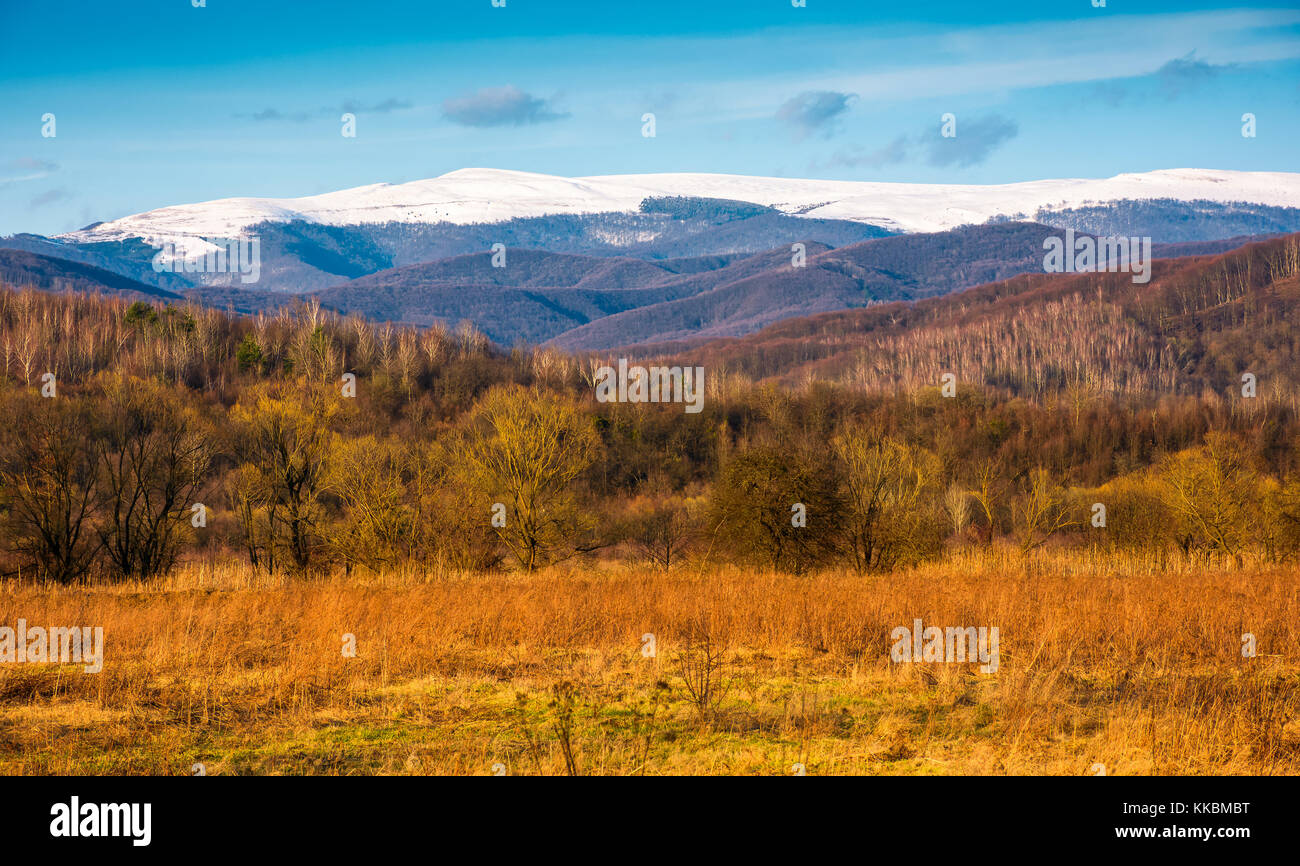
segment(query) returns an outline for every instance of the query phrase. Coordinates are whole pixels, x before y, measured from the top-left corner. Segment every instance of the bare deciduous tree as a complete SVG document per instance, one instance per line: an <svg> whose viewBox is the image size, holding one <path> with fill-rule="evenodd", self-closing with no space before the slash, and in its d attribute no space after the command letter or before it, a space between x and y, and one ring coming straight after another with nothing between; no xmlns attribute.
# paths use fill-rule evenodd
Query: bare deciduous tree
<svg viewBox="0 0 1300 866"><path fill-rule="evenodd" d="M497 528L497 534L523 568L531 571L548 561L586 549L580 540L586 527L573 502L571 486L595 458L598 441L590 420L572 404L557 394L542 394L518 388L499 388L487 393L456 446L456 455L478 487L496 497L506 506L505 525Z"/></svg>

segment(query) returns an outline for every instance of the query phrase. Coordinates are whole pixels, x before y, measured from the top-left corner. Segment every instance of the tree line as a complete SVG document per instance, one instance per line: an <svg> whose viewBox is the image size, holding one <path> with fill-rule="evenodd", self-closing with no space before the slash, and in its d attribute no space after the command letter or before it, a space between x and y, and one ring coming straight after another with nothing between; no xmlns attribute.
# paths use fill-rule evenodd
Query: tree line
<svg viewBox="0 0 1300 866"><path fill-rule="evenodd" d="M0 401L7 422L0 440L0 550L4 574L63 583L94 579L156 579L187 558L238 556L267 573L307 575L332 570L536 568L574 558L601 556L643 561L664 569L729 561L799 572L825 567L884 572L964 547L1069 545L1163 557L1287 561L1300 554L1300 469L1295 418L1279 403L1248 413L1232 405L1185 396L1013 399L969 387L947 398L934 386L897 394L824 381L793 388L706 373L706 410L694 416L669 405L596 403L590 384L593 360L525 346L499 350L470 328L413 330L372 324L309 306L267 317L241 317L204 309L87 297L0 292L0 333L5 361Z"/></svg>

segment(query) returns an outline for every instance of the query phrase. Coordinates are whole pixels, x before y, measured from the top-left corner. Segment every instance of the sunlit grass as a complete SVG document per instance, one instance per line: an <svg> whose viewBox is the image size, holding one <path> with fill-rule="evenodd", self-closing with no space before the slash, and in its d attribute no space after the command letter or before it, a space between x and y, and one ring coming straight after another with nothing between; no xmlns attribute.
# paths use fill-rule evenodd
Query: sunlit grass
<svg viewBox="0 0 1300 866"><path fill-rule="evenodd" d="M586 774L792 774L800 764L808 774L1090 773L1101 763L1109 774L1300 773L1300 598L1295 567L1157 570L1140 563L1040 551L1028 557L996 548L881 577L831 572L802 577L721 567L661 573L612 564L557 568L535 574L474 575L423 571L286 580L256 575L234 560L190 564L158 584L56 588L10 583L0 586L0 624L102 625L106 642L104 671L88 676L74 666L0 664L0 772L188 774L200 762L209 774L566 773L565 742L578 772ZM1000 670L990 675L969 664L892 664L889 631L918 617L933 625L998 626L1001 636ZM678 656L705 634L723 649L716 712L701 712L685 687ZM1256 637L1258 656L1242 658L1242 634ZM657 657L642 656L642 635L655 634ZM344 634L356 636L357 657L343 655Z"/></svg>

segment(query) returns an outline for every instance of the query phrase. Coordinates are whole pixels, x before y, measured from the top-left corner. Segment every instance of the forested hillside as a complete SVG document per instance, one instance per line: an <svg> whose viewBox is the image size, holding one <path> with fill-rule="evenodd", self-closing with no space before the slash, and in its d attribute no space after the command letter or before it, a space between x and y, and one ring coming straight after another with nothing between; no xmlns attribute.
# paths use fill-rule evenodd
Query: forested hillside
<svg viewBox="0 0 1300 866"><path fill-rule="evenodd" d="M1068 392L1095 398L1128 395L1149 399L1173 395L1239 397L1242 374L1254 374L1259 390L1295 407L1300 367L1300 284L1297 271L1299 235L1249 245L1220 255L1157 260L1151 283L1135 285L1125 273L1031 274L912 304L898 303L786 321L742 339L708 342L683 351L682 357L761 379L775 377L792 384L811 378L839 381L870 391L900 393L937 384L942 373L953 373L959 382L1012 397L1040 397Z"/></svg>
<svg viewBox="0 0 1300 866"><path fill-rule="evenodd" d="M120 275L93 265L15 249L0 249L0 281L55 292L86 292L97 291L133 297L164 298L180 301L180 295Z"/></svg>

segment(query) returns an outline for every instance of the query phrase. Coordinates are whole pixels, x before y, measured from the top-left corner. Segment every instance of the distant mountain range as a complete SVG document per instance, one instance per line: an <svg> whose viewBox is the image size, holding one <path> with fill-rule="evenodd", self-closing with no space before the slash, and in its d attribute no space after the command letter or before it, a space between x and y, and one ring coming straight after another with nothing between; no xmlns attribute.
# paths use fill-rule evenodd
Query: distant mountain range
<svg viewBox="0 0 1300 866"><path fill-rule="evenodd" d="M837 181L680 173L571 178L493 169L462 169L431 179L399 184L378 184L296 199L236 198L164 208L98 224L64 238L80 243L121 241L139 237L154 246L173 241L186 251L202 252L202 238L235 238L264 223L303 223L333 226L412 224L478 225L541 217L640 212L645 200L683 198L742 202L796 217L862 222L895 233L939 231L998 218L1034 219L1039 210L1062 211L1123 201L1242 202L1285 208L1300 208L1300 174L1183 169L1121 175L1107 179L1061 179L985 186Z"/></svg>
<svg viewBox="0 0 1300 866"><path fill-rule="evenodd" d="M242 311L272 309L305 294L344 312L421 325L471 320L496 342L547 342L577 350L747 334L786 318L935 295L1043 269L1043 238L1066 227L1086 234L1152 237L1161 256L1217 252L1248 238L1300 231L1300 174L1184 169L1088 179L1047 180L992 186L874 183L696 174L667 174L572 178L485 169L468 169L405 184L379 184L299 199L237 198L170 207L104 222L56 238L25 234L0 239L0 279L15 285L185 297ZM226 240L257 238L261 265L256 284L243 283L239 274L193 272L172 263L208 253ZM795 267L795 244L802 244L803 267Z"/></svg>

